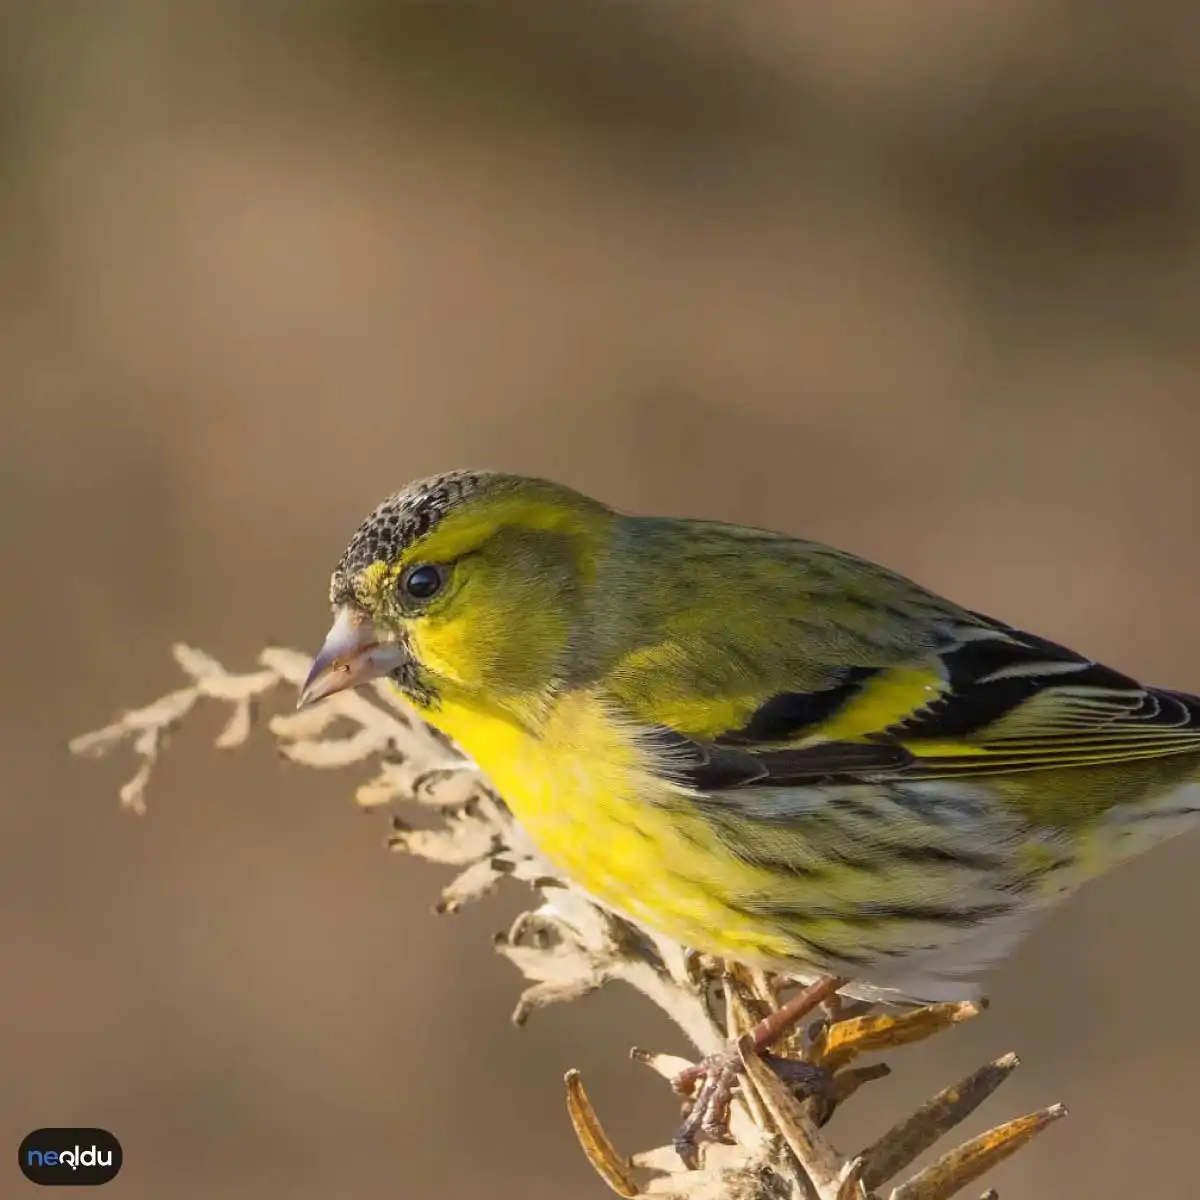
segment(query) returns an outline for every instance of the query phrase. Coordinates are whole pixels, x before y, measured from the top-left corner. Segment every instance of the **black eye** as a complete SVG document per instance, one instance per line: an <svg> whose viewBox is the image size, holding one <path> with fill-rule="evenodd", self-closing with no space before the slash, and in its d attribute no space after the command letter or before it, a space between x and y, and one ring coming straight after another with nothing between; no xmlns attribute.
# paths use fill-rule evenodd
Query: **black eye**
<svg viewBox="0 0 1200 1200"><path fill-rule="evenodd" d="M430 565L417 565L407 569L401 578L401 588L406 595L417 600L426 600L434 596L443 586L443 575L438 567Z"/></svg>

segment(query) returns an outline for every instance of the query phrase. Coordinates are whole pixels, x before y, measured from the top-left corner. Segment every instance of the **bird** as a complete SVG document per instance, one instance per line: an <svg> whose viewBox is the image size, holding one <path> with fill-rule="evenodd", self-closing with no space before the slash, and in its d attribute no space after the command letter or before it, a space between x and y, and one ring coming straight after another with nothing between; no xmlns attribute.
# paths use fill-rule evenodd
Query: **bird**
<svg viewBox="0 0 1200 1200"><path fill-rule="evenodd" d="M386 676L412 708L473 758L545 858L604 907L695 950L804 980L845 980L847 994L908 1004L975 997L989 969L1009 956L1040 914L1119 862L1200 824L1200 697L1146 685L1075 651L956 604L894 571L847 552L792 535L708 520L626 514L563 485L503 472L459 470L414 482L381 502L357 528L331 575L333 625L302 689L301 704Z"/></svg>

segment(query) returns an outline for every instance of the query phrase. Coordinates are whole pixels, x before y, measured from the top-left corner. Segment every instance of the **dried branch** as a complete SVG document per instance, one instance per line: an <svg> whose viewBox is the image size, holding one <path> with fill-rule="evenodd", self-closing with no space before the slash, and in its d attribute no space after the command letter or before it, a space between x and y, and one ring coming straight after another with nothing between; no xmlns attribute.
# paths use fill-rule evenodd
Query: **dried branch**
<svg viewBox="0 0 1200 1200"><path fill-rule="evenodd" d="M585 1155L610 1188L622 1197L652 1196L696 1200L883 1200L883 1189L988 1098L1019 1064L1015 1055L1005 1055L933 1097L858 1154L845 1156L828 1139L823 1128L836 1109L864 1086L888 1073L885 1065L851 1066L859 1056L913 1044L981 1014L980 1003L942 1004L893 1013L871 1013L851 1005L776 1050L832 1073L833 1089L828 1097L798 1099L742 1035L775 1007L791 981L704 958L604 910L546 863L469 759L405 707L385 683L368 692L339 693L311 709L272 716L267 725L287 758L320 770L373 761L377 773L354 794L358 804L373 809L413 802L438 815L434 829L415 828L393 815L390 848L456 868L458 873L442 891L438 910L449 913L483 896L509 875L534 886L541 902L496 939L496 947L528 980L512 1016L517 1025L548 1004L574 999L616 980L625 982L652 1000L684 1031L702 1057L736 1040L746 1072L730 1111L733 1145L707 1145L701 1170L686 1170L670 1144L626 1158L605 1134L577 1071L566 1074L567 1109ZM173 653L190 684L69 743L74 754L99 757L127 743L139 761L133 776L119 790L122 807L144 814L146 789L170 735L203 698L228 705L229 716L215 742L220 749L241 746L252 733L256 704L269 695L298 689L309 668L309 657L280 647L263 650L256 671L234 674L203 652L180 644ZM1001 1125L951 1150L889 1191L889 1200L948 1200L1066 1113L1057 1105ZM669 1080L692 1065L686 1059L634 1049L632 1056Z"/></svg>

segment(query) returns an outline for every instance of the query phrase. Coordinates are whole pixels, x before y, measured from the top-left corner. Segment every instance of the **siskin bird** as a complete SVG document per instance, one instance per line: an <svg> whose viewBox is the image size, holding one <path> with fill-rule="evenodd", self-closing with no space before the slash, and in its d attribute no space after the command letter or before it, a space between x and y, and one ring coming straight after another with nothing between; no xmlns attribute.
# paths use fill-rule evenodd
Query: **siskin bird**
<svg viewBox="0 0 1200 1200"><path fill-rule="evenodd" d="M546 857L603 904L694 949L804 978L838 975L872 997L932 1002L971 995L984 971L1011 951L1036 914L1124 858L1200 823L1200 697L1148 686L1072 651L956 605L889 570L827 546L776 533L706 521L630 516L550 482L497 473L455 472L410 485L381 504L356 531L331 578L334 623L302 694L302 703L386 675L417 710L476 760Z"/></svg>

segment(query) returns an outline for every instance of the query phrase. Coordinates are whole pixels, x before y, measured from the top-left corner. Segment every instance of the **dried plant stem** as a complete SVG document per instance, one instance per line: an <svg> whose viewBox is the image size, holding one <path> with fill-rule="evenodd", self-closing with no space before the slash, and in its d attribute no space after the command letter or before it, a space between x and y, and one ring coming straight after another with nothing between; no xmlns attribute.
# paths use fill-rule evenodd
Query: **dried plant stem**
<svg viewBox="0 0 1200 1200"><path fill-rule="evenodd" d="M652 1000L682 1029L702 1057L736 1042L744 1071L729 1114L733 1145L708 1145L701 1168L689 1171L669 1144L627 1158L609 1140L575 1070L566 1075L567 1109L582 1149L602 1179L621 1197L653 1196L692 1200L883 1200L883 1189L986 1100L1019 1065L1015 1055L1005 1055L930 1099L857 1155L842 1154L823 1132L831 1114L864 1086L888 1073L886 1065L851 1066L862 1054L894 1051L953 1028L982 1013L981 1003L939 1004L906 1011L873 1013L848 1003L811 1029L807 1039L784 1030L782 993L790 981L704 959L601 908L543 860L473 764L405 707L384 684L367 693L341 693L308 710L273 716L268 725L286 757L306 767L325 769L372 761L377 773L354 793L359 805L374 808L414 802L439 815L437 828L417 830L395 814L389 847L457 868L437 907L447 913L481 897L508 875L533 885L541 901L495 943L528 981L512 1017L519 1025L541 1007L584 995L614 980L624 981ZM205 652L177 645L173 654L190 683L70 743L73 753L98 757L129 743L140 763L120 792L122 806L144 814L146 786L172 732L203 698L230 706L217 747L237 747L250 738L256 705L269 694L297 689L310 667L308 656L280 648L263 650L256 670L233 674ZM1066 1113L1057 1105L1003 1124L951 1150L890 1190L888 1200L949 1200ZM828 1096L798 1099L759 1052L770 1041L776 1053L827 1071L834 1083ZM634 1049L633 1057L669 1080L695 1066L686 1059ZM335 722L352 729L348 734L335 733Z"/></svg>

